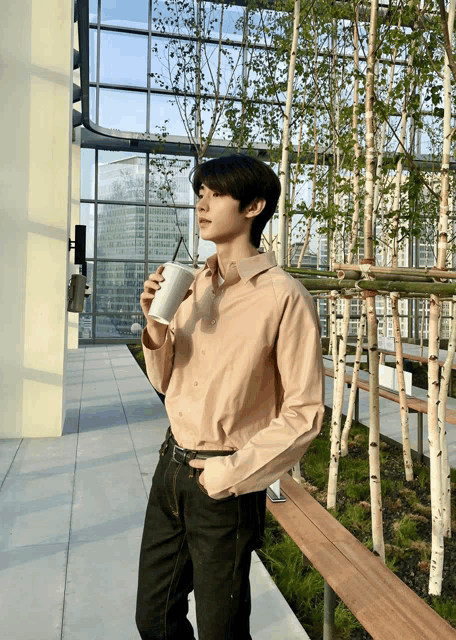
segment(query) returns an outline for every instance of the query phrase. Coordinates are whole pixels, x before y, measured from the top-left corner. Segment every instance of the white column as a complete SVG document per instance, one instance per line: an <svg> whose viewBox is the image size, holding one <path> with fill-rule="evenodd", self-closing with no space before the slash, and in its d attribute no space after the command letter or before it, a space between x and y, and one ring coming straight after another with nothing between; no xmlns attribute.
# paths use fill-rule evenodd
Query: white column
<svg viewBox="0 0 456 640"><path fill-rule="evenodd" d="M0 250L3 260L3 274L0 301L0 438L61 436L64 410L64 373L67 336L67 316L66 307L69 266L68 243L71 208L70 200L72 129L73 3L59 0L24 0L18 3L0 0L0 13L5 17L0 23L0 56L3 66L0 81L2 100L2 149L0 163L0 217L1 223Z"/></svg>

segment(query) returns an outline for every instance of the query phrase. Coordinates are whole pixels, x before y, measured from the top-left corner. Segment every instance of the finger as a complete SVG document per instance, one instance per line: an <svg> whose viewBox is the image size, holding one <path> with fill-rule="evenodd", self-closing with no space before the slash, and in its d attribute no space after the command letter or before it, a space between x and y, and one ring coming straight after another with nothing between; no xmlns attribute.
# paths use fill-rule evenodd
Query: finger
<svg viewBox="0 0 456 640"><path fill-rule="evenodd" d="M190 466L192 466L196 468L200 468L204 469L205 463L205 461L203 460L193 460L189 461Z"/></svg>

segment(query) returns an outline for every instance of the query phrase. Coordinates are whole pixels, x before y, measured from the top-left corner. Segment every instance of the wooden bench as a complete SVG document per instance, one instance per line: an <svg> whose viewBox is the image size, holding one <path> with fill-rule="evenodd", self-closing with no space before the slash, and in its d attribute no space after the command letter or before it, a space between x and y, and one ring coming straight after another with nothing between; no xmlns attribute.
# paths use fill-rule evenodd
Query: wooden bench
<svg viewBox="0 0 456 640"><path fill-rule="evenodd" d="M427 364L428 362L428 358L409 353L403 352L403 359L406 360L416 361ZM391 356L395 358L397 352L384 349L378 348L378 352L387 355ZM368 344L363 344L362 348L364 352L369 350ZM439 360L439 366L442 367L444 366L445 362L444 360ZM452 363L452 369L456 369L456 363ZM402 346L404 347L404 343Z"/></svg>
<svg viewBox="0 0 456 640"><path fill-rule="evenodd" d="M300 549L308 560L323 577L325 581L347 606L374 640L456 640L456 631L406 585L374 554L363 545L302 487L287 473L280 478L281 490L286 499L285 503L267 501L268 509ZM331 640L333 622L325 616L325 640ZM328 608L325 602L325 615Z"/></svg>

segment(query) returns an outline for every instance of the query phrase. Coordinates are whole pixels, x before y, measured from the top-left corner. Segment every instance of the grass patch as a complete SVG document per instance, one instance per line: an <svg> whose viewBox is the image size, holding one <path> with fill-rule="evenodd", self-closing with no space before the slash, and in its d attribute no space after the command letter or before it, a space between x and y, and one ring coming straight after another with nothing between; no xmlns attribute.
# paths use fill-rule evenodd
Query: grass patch
<svg viewBox="0 0 456 640"><path fill-rule="evenodd" d="M386 442L380 444L384 536L387 566L402 580L452 625L454 611L451 605L451 593L456 603L455 565L450 556L456 557L456 539L445 539L445 557L444 578L441 597L432 599L427 593L431 552L430 474L427 465L414 462L415 479L412 483L405 480L402 452ZM369 549L373 550L371 527L368 444L368 428L355 422L349 437L349 455L340 459L338 480L336 509L331 509L330 513ZM289 541L258 550L259 555L272 575L277 571L283 574L276 582L310 637L322 639L324 582L318 581L312 568L299 561L300 551L290 538ZM312 443L300 463L304 486L314 487L312 494L325 508L329 466L330 438L330 411L327 411L322 431ZM336 612L336 627L335 638L342 640L364 640L370 637L343 603L339 602ZM263 550L272 561L265 558ZM452 480L456 478L452 469Z"/></svg>

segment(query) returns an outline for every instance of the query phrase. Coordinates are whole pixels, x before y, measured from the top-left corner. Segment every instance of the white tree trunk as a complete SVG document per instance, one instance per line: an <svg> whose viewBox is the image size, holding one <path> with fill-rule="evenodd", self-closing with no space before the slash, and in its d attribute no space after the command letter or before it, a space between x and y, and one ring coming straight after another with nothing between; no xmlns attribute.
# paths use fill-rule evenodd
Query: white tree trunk
<svg viewBox="0 0 456 640"><path fill-rule="evenodd" d="M281 268L285 266L285 249L286 231L285 216L286 190L288 161L289 129L292 106L293 87L298 39L300 27L300 0L294 1L293 36L291 46L288 76L286 104L284 117L282 143L282 154L280 171L281 193L279 200L278 246L278 264Z"/></svg>
<svg viewBox="0 0 456 640"><path fill-rule="evenodd" d="M424 349L424 332L425 320L426 306L426 302L423 298L421 305L421 312L422 314L421 319L420 340L420 357L423 357Z"/></svg>
<svg viewBox="0 0 456 640"><path fill-rule="evenodd" d="M429 595L440 595L443 569L443 539L442 496L441 470L440 457L441 453L438 420L439 381L439 338L438 333L439 327L440 305L439 296L431 294L430 299L429 339L428 356L428 436L430 456L432 527L432 548L429 587Z"/></svg>
<svg viewBox="0 0 456 640"><path fill-rule="evenodd" d="M430 456L431 478L432 538L432 548L429 584L429 595L440 595L442 583L444 555L443 517L442 508L442 454L441 443L445 438L445 424L440 434L440 425L438 419L438 399L446 406L447 394L439 395L439 331L440 301L439 296L431 295L430 300L428 371L428 433ZM445 51L444 80L443 84L444 92L444 134L442 156L441 179L441 198L438 231L438 243L437 268L446 269L446 258L448 243L448 205L451 120L451 74L448 56ZM448 29L451 43L455 14L455 8L456 0L450 0L448 19Z"/></svg>
<svg viewBox="0 0 456 640"><path fill-rule="evenodd" d="M335 381L337 377L338 364L337 355L337 343L336 320L336 300L339 294L338 290L334 290L330 292L329 302L330 306L330 340L331 352L333 360L334 376ZM334 391L335 394L335 388Z"/></svg>
<svg viewBox="0 0 456 640"><path fill-rule="evenodd" d="M358 32L358 7L356 7L354 29L354 65L355 75L353 97L352 124L354 151L353 188L354 210L350 238L350 242L348 258L348 263L353 263L355 252L355 245L358 237L359 225L359 213L360 209L359 194L359 180L360 168L359 170L360 149L358 133L358 104L359 82L357 74L359 69Z"/></svg>
<svg viewBox="0 0 456 640"><path fill-rule="evenodd" d="M360 366L362 353L363 339L366 321L366 301L363 299L361 315L358 331L355 359L350 393L347 412L347 415L341 438L341 456L343 457L348 454L348 440L354 413L355 402L357 389L358 373Z"/></svg>
<svg viewBox="0 0 456 640"><path fill-rule="evenodd" d="M380 441L379 420L379 397L378 390L379 378L377 338L377 323L375 303L376 297L375 292L364 291L363 296L366 301L367 309L369 356L369 405L370 413L369 436L369 458L372 523L373 551L385 562L385 552L383 535L379 445ZM365 264L374 264L373 239L373 205L375 166L375 149L373 112L374 104L374 70L376 55L377 18L378 6L377 1L372 1L371 6L366 84L365 116L366 136L366 176L364 226L364 236Z"/></svg>
<svg viewBox="0 0 456 640"><path fill-rule="evenodd" d="M395 343L396 357L396 368L398 381L400 408L401 424L402 434L403 456L406 480L410 482L414 479L410 442L408 412L403 366L403 356L399 316L398 311L398 302L399 294L395 293L391 293L393 323Z"/></svg>
<svg viewBox="0 0 456 640"><path fill-rule="evenodd" d="M379 384L379 376L377 338L377 328L375 304L375 295L366 295L368 327L369 362L369 407L370 413L369 436L369 465L372 527L373 549L385 563L385 551L383 533L382 508L380 461L379 451L380 445L379 400L378 388Z"/></svg>
<svg viewBox="0 0 456 640"><path fill-rule="evenodd" d="M327 500L327 508L336 508L336 502L337 482L340 452L341 422L343 400L345 385L344 379L345 373L345 368L346 348L350 314L350 306L351 298L344 296L343 301L344 306L342 332L339 347L337 377L335 377L332 415L331 426L331 448L329 474Z"/></svg>
<svg viewBox="0 0 456 640"><path fill-rule="evenodd" d="M446 433L446 398L448 394L449 383L452 372L453 360L456 348L456 295L451 305L452 313L450 328L450 332L447 356L442 370L438 409L438 419L440 436L441 464L442 498L443 526L443 536L451 538L451 486L450 467L448 455L448 447Z"/></svg>

